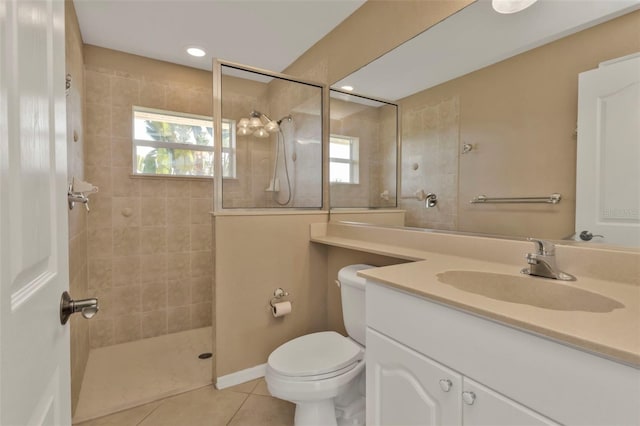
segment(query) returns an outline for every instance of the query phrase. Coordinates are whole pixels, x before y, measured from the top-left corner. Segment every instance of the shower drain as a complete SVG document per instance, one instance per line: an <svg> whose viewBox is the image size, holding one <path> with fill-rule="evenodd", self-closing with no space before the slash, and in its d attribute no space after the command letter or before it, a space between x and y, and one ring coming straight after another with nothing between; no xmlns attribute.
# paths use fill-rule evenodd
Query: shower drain
<svg viewBox="0 0 640 426"><path fill-rule="evenodd" d="M209 353L202 353L199 355L198 356L199 359L207 359L212 357L212 353L208 352Z"/></svg>

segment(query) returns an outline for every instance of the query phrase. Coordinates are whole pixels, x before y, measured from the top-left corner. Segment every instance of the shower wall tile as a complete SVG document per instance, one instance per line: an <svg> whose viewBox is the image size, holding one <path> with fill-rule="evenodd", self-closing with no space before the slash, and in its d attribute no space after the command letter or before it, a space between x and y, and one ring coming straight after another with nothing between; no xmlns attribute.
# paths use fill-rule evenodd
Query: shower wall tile
<svg viewBox="0 0 640 426"><path fill-rule="evenodd" d="M93 348L189 329L211 321L211 311L208 320L204 317L204 308L194 311L194 306L211 302L211 266L212 262L210 212L212 208L213 181L209 179L191 179L164 177L132 177L132 109L135 105L208 116L212 116L212 95L210 72L186 68L175 74L175 65L148 59L136 58L136 65L126 70L127 55L123 54L119 69L85 62L83 83L85 87L85 179L99 187L99 193L91 195L91 211L84 220L84 247L70 241L70 252L74 253L74 270L82 270L83 257L75 253L86 253L84 260L85 282L100 301L101 309L99 315L87 325L87 345ZM98 58L102 48L90 47L94 52L91 58ZM194 285L191 276L196 278L195 291L199 298L193 300Z"/></svg>

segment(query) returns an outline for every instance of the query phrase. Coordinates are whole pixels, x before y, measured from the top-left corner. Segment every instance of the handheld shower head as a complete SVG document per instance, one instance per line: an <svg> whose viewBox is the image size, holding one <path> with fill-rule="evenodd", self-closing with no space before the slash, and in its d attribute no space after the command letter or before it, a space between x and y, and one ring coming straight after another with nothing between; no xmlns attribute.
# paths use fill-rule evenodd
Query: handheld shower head
<svg viewBox="0 0 640 426"><path fill-rule="evenodd" d="M292 120L292 119L291 115L286 115L288 116L283 117L277 121L278 126L279 125L284 121L287 120L285 121L291 122Z"/></svg>

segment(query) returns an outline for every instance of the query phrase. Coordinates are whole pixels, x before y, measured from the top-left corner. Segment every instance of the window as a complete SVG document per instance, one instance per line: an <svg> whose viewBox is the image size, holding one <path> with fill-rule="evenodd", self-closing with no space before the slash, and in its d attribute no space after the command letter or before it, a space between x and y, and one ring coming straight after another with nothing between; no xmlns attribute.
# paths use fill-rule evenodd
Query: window
<svg viewBox="0 0 640 426"><path fill-rule="evenodd" d="M214 150L211 118L175 112L156 110L138 107L133 108L133 144L134 174L149 175L196 176L213 177L213 160ZM235 177L235 124L233 120L222 119L222 155L223 177Z"/></svg>
<svg viewBox="0 0 640 426"><path fill-rule="evenodd" d="M330 161L329 167L330 181L333 183L340 183L357 184L359 181L359 153L358 146L359 142L359 138L339 135L330 135L330 147L329 151Z"/></svg>

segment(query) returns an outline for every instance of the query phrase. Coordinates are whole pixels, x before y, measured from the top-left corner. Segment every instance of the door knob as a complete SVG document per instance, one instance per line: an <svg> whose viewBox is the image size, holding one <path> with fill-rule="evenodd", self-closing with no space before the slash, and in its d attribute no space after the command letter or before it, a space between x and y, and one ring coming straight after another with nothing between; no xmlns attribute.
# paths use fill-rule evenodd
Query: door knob
<svg viewBox="0 0 640 426"><path fill-rule="evenodd" d="M72 300L68 292L64 291L61 297L60 306L60 321L62 325L66 324L70 316L75 313L80 312L84 318L89 319L93 317L99 310L98 298L93 298L78 300Z"/></svg>
<svg viewBox="0 0 640 426"><path fill-rule="evenodd" d="M596 237L604 238L604 236L602 235L594 235L590 232L587 230L585 230L581 232L579 236L581 240L585 241L589 241Z"/></svg>

